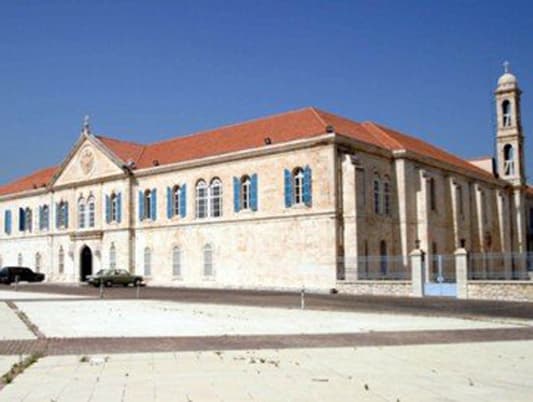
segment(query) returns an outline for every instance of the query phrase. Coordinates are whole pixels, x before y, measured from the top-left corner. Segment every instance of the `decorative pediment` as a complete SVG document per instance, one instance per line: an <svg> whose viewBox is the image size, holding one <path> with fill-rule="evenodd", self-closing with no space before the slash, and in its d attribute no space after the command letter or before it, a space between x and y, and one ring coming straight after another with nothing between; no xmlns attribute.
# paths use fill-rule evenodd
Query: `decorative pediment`
<svg viewBox="0 0 533 402"><path fill-rule="evenodd" d="M113 155L98 139L91 135L82 134L80 138L71 151L59 170L52 184L54 186L61 186L70 184L96 180L119 175L125 174L122 166L123 162Z"/></svg>

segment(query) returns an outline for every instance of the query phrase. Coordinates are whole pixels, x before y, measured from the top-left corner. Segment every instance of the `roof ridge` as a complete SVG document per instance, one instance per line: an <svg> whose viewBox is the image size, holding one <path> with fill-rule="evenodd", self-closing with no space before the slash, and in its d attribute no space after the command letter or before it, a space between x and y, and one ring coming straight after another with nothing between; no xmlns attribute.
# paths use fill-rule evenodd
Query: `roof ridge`
<svg viewBox="0 0 533 402"><path fill-rule="evenodd" d="M179 136L177 136L162 140L147 144L144 146L149 147L164 144L164 143L173 141L179 138L186 138L203 135L217 131L219 131L233 127L244 125L279 117L296 113L303 112L314 108L309 106L307 107L301 108L273 114L248 120L242 122L234 123L229 124L204 130L194 132Z"/></svg>
<svg viewBox="0 0 533 402"><path fill-rule="evenodd" d="M395 143L398 148L401 149L405 149L405 147L397 140L390 135L383 129L381 125L372 121L366 121L361 124L365 125L369 125L380 132L382 134L386 136L391 142ZM375 132L371 134L375 135ZM378 138L380 141L382 140Z"/></svg>
<svg viewBox="0 0 533 402"><path fill-rule="evenodd" d="M320 116L320 112L324 112L323 111L314 107L309 107L309 108L317 118L324 126L325 127L329 126L328 125L324 119Z"/></svg>

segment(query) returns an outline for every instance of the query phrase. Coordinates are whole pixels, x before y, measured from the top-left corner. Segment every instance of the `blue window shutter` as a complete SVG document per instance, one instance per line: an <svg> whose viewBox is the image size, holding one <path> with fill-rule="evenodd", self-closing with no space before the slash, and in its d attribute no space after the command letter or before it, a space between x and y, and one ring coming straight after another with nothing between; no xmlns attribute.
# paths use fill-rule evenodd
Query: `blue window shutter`
<svg viewBox="0 0 533 402"><path fill-rule="evenodd" d="M173 217L173 192L171 188L169 187L167 187L167 218L170 219Z"/></svg>
<svg viewBox="0 0 533 402"><path fill-rule="evenodd" d="M303 200L305 205L309 207L312 205L312 172L310 167L307 165L304 169L303 195Z"/></svg>
<svg viewBox="0 0 533 402"><path fill-rule="evenodd" d="M106 222L108 225L111 221L111 200L109 195L106 195L105 198L105 210Z"/></svg>
<svg viewBox="0 0 533 402"><path fill-rule="evenodd" d="M253 211L257 211L258 207L258 175L254 173L251 177L251 185L250 202L250 206Z"/></svg>
<svg viewBox="0 0 533 402"><path fill-rule="evenodd" d="M9 235L10 233L11 235L11 212L10 210L6 210L5 213L5 219L4 223L5 229L5 233Z"/></svg>
<svg viewBox="0 0 533 402"><path fill-rule="evenodd" d="M50 228L50 218L49 220L50 214L50 208L47 208L45 211L43 207L43 215L45 218L45 223L43 226L44 229L49 230ZM45 203L45 207L47 206Z"/></svg>
<svg viewBox="0 0 533 402"><path fill-rule="evenodd" d="M122 195L123 194L119 193L117 195L117 223L121 223L122 211Z"/></svg>
<svg viewBox="0 0 533 402"><path fill-rule="evenodd" d="M291 172L287 169L285 169L284 174L284 183L285 207L287 208L291 207L292 203L292 177Z"/></svg>
<svg viewBox="0 0 533 402"><path fill-rule="evenodd" d="M151 209L152 207L151 214L151 219L154 221L158 220L157 219L157 191L154 187L154 189L152 189L152 196Z"/></svg>
<svg viewBox="0 0 533 402"><path fill-rule="evenodd" d="M65 228L68 228L69 226L69 211L68 202L65 202L64 205L64 214Z"/></svg>
<svg viewBox="0 0 533 402"><path fill-rule="evenodd" d="M19 208L19 231L23 232L25 227L25 217L24 210L23 208Z"/></svg>
<svg viewBox="0 0 533 402"><path fill-rule="evenodd" d="M40 231L44 230L43 229L43 206L39 206L39 222L38 226Z"/></svg>
<svg viewBox="0 0 533 402"><path fill-rule="evenodd" d="M139 191L138 194L138 205L139 221L142 221L144 217L144 195L142 191Z"/></svg>
<svg viewBox="0 0 533 402"><path fill-rule="evenodd" d="M186 184L184 183L180 188L180 214L182 218L186 217Z"/></svg>
<svg viewBox="0 0 533 402"><path fill-rule="evenodd" d="M239 178L235 177L233 177L234 197L234 212L236 212L236 213L240 211L240 182Z"/></svg>
<svg viewBox="0 0 533 402"><path fill-rule="evenodd" d="M56 203L55 214L56 229L60 228L59 227L60 217L61 210L60 212L60 204L58 203Z"/></svg>

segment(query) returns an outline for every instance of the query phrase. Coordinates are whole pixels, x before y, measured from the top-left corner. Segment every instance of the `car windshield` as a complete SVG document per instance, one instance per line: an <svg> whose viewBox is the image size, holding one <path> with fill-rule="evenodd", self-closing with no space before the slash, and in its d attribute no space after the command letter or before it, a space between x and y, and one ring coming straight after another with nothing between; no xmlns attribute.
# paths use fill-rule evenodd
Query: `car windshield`
<svg viewBox="0 0 533 402"><path fill-rule="evenodd" d="M129 272L125 270L117 270L117 274L120 275L129 275Z"/></svg>
<svg viewBox="0 0 533 402"><path fill-rule="evenodd" d="M4 268L0 269L0 274L7 274L8 270L8 268Z"/></svg>

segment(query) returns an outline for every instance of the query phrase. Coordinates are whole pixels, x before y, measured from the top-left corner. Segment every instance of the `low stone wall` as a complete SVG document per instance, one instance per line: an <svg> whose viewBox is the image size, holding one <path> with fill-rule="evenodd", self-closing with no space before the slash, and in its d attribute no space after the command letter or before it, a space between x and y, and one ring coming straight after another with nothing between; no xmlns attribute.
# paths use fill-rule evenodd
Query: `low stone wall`
<svg viewBox="0 0 533 402"><path fill-rule="evenodd" d="M522 301L533 302L533 281L487 281L481 280L479 281L468 281L467 286L467 298L470 299L493 300L518 301Z"/></svg>
<svg viewBox="0 0 533 402"><path fill-rule="evenodd" d="M337 282L336 289L340 294L367 295L396 296L412 296L412 285L411 281L405 281L363 280L359 280L357 281L341 281Z"/></svg>

